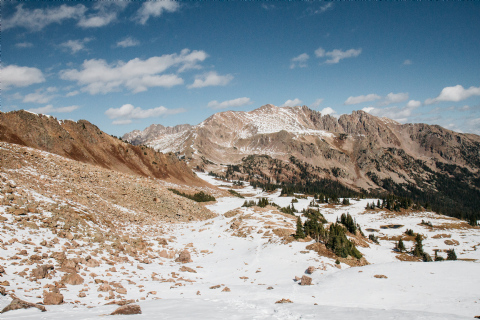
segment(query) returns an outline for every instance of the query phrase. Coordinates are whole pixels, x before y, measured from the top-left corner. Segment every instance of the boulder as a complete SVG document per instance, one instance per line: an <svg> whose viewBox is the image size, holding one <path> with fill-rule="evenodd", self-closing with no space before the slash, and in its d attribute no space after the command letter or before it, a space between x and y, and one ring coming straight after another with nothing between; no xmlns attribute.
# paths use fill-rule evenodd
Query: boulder
<svg viewBox="0 0 480 320"><path fill-rule="evenodd" d="M63 300L64 298L62 294L53 292L46 292L45 294L44 292L43 304L46 305L58 305L63 303Z"/></svg>
<svg viewBox="0 0 480 320"><path fill-rule="evenodd" d="M0 313L4 313L9 311L21 309L36 308L37 308L43 312L47 311L45 307L40 305L21 300L17 298L14 298L10 304L3 309Z"/></svg>
<svg viewBox="0 0 480 320"><path fill-rule="evenodd" d="M180 253L178 258L174 260L176 261L174 262L186 263L193 262L191 258L190 254L188 250L185 250Z"/></svg>
<svg viewBox="0 0 480 320"><path fill-rule="evenodd" d="M69 274L65 274L62 278L62 282L72 285L78 285L83 284L84 280L79 274L75 273L71 273Z"/></svg>
<svg viewBox="0 0 480 320"><path fill-rule="evenodd" d="M185 272L197 273L194 269L184 266L183 265L180 269L180 271Z"/></svg>
<svg viewBox="0 0 480 320"><path fill-rule="evenodd" d="M0 275L1 277L3 273L4 274L5 273L5 269L1 266L0 267Z"/></svg>
<svg viewBox="0 0 480 320"><path fill-rule="evenodd" d="M221 291L224 292L230 292L231 291L230 288L226 287Z"/></svg>
<svg viewBox="0 0 480 320"><path fill-rule="evenodd" d="M5 296L6 295L6 291L4 287L0 287L0 295Z"/></svg>
<svg viewBox="0 0 480 320"><path fill-rule="evenodd" d="M313 266L309 266L306 271L307 274L311 274L315 271L315 267Z"/></svg>
<svg viewBox="0 0 480 320"><path fill-rule="evenodd" d="M111 315L123 315L140 314L142 313L139 305L130 304L128 305L122 306L118 308L113 312L112 311Z"/></svg>
<svg viewBox="0 0 480 320"><path fill-rule="evenodd" d="M38 266L37 268L32 270L32 276L36 278L37 279L43 279L48 276L48 271L54 269L54 266L52 265L41 265L43 266Z"/></svg>
<svg viewBox="0 0 480 320"><path fill-rule="evenodd" d="M103 292L107 292L112 290L111 286L106 283L102 283L104 284L100 285L97 291Z"/></svg>
<svg viewBox="0 0 480 320"><path fill-rule="evenodd" d="M305 285L311 285L312 283L312 278L309 277L304 275L305 276L302 276L301 280L300 285L304 286Z"/></svg>
<svg viewBox="0 0 480 320"><path fill-rule="evenodd" d="M91 259L87 259L87 261L86 266L90 268L96 267L100 266L100 262L92 258Z"/></svg>

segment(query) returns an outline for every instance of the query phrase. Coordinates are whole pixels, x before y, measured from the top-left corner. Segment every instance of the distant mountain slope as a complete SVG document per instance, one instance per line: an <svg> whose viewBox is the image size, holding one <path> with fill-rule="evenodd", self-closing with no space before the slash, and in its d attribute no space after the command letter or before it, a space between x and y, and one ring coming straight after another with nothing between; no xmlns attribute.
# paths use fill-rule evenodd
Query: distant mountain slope
<svg viewBox="0 0 480 320"><path fill-rule="evenodd" d="M148 145L160 151L172 151L185 155L190 167L202 170L225 171L219 164L234 165L237 170L230 170L230 174L234 174L240 177L274 183L305 183L310 180L327 179L336 180L352 189L373 192L394 192L409 195L423 193L422 199L430 199L438 191L444 196L449 208L455 208L469 215L478 210L480 202L476 197L480 195L480 139L478 135L457 133L437 125L417 124L402 124L387 118L379 118L362 111L354 111L336 118L312 110L305 106L280 108L272 105L266 105L249 112L228 111L215 114L196 126L179 126L168 129L162 127L161 133L155 136L149 126L144 132L137 131L123 135L125 139ZM276 161L253 161L248 156L268 155ZM301 167L289 171L288 164L292 164L292 156ZM462 198L469 202L469 207L456 206Z"/></svg>
<svg viewBox="0 0 480 320"><path fill-rule="evenodd" d="M0 141L18 144L54 153L72 159L120 172L156 178L173 182L200 186L205 185L204 181L198 178L184 162L178 160L174 154L163 154L146 147L134 146L111 136L103 132L97 127L86 120L72 121L58 121L55 117L34 114L22 110L0 114Z"/></svg>

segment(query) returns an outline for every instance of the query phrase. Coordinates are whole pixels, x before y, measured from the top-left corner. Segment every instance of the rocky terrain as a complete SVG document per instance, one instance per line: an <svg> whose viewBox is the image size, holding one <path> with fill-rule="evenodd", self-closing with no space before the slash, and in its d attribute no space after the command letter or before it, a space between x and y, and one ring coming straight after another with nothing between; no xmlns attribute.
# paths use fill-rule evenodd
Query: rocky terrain
<svg viewBox="0 0 480 320"><path fill-rule="evenodd" d="M462 134L437 126L422 124L402 124L386 118L379 118L362 111L355 111L341 116L337 119L329 115L323 115L306 107L288 107L280 108L270 104L249 112L238 112L230 111L218 113L195 126L183 126L155 131L152 126L143 131L136 131L125 134L122 138L135 143L148 145L159 151L171 151L185 156L190 167L225 175L226 168L221 165L233 165L233 178L266 183L307 183L325 179L337 181L355 191L366 193L392 193L413 198L424 205L429 202L436 211L467 219L471 217L480 218L474 199L480 197L480 137L473 134Z"/></svg>

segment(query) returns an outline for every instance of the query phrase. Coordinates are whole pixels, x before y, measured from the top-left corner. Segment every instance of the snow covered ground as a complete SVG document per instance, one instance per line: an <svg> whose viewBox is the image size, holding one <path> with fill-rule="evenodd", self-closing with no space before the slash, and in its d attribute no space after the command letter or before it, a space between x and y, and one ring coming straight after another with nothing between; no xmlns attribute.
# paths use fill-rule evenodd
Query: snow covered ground
<svg viewBox="0 0 480 320"><path fill-rule="evenodd" d="M244 201L264 196L283 207L291 203L293 197L279 197L280 192L267 194L248 186L235 191L256 196L243 199L232 197L222 198L207 207L220 215L212 220L165 226L165 238L169 239L169 247L178 251L187 248L192 254L192 262L184 265L194 269L196 273L178 271L182 265L170 259L157 259L155 263L134 262L115 265L115 272L106 264L91 269L103 279L110 281L119 281L127 291L125 298L138 300L143 314L134 316L110 316L115 319L381 319L471 319L480 313L480 249L480 229L467 228L457 220L425 212L406 215L395 215L389 212L364 210L368 200L352 201L350 206L320 206L321 211L328 221L333 222L343 213L350 213L360 225L367 236L371 233L382 238L379 245L371 243L369 248L357 247L371 264L366 266L352 268L342 263L338 269L333 260L304 248L311 243L297 242L285 243L271 232L276 228L295 229L296 218L251 208L239 209L237 215L223 215L229 211L240 208ZM110 313L118 307L100 299L96 290L79 299L78 291L86 287L96 288L92 278L88 278L84 286L68 286L63 292L67 303L59 306L47 306L48 312L42 313L36 309L13 311L1 315L0 319L94 319ZM458 258L473 261L415 262L400 262L393 250L394 240L387 240L404 233L407 228L424 235L424 249L433 256L433 249L443 250L455 248ZM20 298L37 303L45 285L52 282L47 279L29 282L14 273L22 270L15 265L6 265L6 274L0 281L7 280ZM56 237L52 234L2 230L4 243L15 237L19 240L10 250L0 250L2 263L5 267L6 257L24 248L24 240L37 244L44 239L48 241ZM302 277L310 265L317 269L312 275L312 286L301 286L294 280L295 276ZM214 179L206 174L198 173L200 177L213 184L231 187L231 183ZM307 208L312 197L294 203L297 209ZM0 296L0 310L10 303L11 298ZM280 299L289 299L294 303L274 304ZM393 224L403 225L398 229L381 228ZM419 224L423 220L431 222L433 227ZM458 245L447 245L446 240L455 240ZM119 280L119 273L127 275L128 279ZM66 239L60 239L59 247L66 243ZM414 243L406 242L407 250ZM153 250L162 249L157 245L153 245ZM375 278L382 274L387 278ZM223 291L227 286L231 291Z"/></svg>

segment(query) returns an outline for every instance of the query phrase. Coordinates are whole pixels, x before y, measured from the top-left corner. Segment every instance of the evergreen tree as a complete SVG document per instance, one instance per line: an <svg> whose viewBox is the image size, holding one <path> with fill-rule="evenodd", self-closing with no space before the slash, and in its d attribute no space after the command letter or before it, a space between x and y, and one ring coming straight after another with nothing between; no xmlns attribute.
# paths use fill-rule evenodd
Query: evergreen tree
<svg viewBox="0 0 480 320"><path fill-rule="evenodd" d="M412 252L413 255L418 257L422 257L424 253L423 248L422 239L420 234L418 232L415 238L415 246Z"/></svg>
<svg viewBox="0 0 480 320"><path fill-rule="evenodd" d="M402 239L400 239L397 244L397 249L401 252L405 251L405 246Z"/></svg>
<svg viewBox="0 0 480 320"><path fill-rule="evenodd" d="M447 260L457 260L457 257L454 249L451 249L447 250Z"/></svg>
<svg viewBox="0 0 480 320"><path fill-rule="evenodd" d="M380 202L380 200L377 200L377 208L380 208L381 207Z"/></svg>
<svg viewBox="0 0 480 320"><path fill-rule="evenodd" d="M302 222L300 216L298 216L297 219L296 231L295 238L300 239L304 239L305 237L304 230L302 224Z"/></svg>

